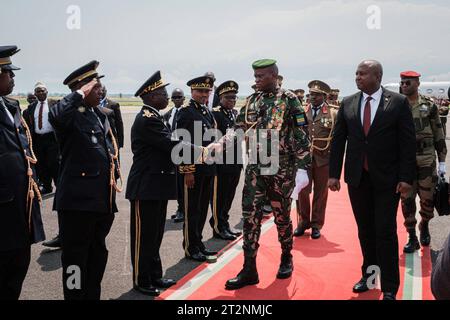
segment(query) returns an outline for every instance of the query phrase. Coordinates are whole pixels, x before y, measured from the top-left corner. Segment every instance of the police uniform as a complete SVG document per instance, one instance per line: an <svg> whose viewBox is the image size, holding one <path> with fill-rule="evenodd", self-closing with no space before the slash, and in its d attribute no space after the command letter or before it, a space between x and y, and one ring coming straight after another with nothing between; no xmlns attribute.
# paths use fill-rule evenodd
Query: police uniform
<svg viewBox="0 0 450 320"><path fill-rule="evenodd" d="M1 220L0 227L0 300L17 300L20 295L23 282L27 273L30 261L30 248L31 244L44 240L45 236L42 223L39 203L41 199L34 173L34 166L36 162L32 147L31 132L21 116L19 102L5 97L11 92L0 92L0 216ZM19 51L16 46L0 46L0 81L2 85L14 76L13 70L21 70L12 64L11 57Z"/></svg>
<svg viewBox="0 0 450 320"><path fill-rule="evenodd" d="M220 162L217 166L217 174L214 181L213 204L212 216L210 220L210 224L213 229L213 233L216 238L227 240L235 240L238 233L230 230L229 219L229 212L231 208L239 182L242 169L242 160L240 147L235 139L233 147L224 152ZM238 112L234 109L227 109L221 105L213 110L213 114L217 123L217 127L222 135L226 134L227 130L234 129ZM239 89L238 84L234 81L227 81L218 86L217 91L220 97L226 94L237 94Z"/></svg>
<svg viewBox="0 0 450 320"><path fill-rule="evenodd" d="M84 103L84 93L80 90L74 91L78 87L95 79L103 78L97 74L98 61L93 61L71 73L64 82L73 92L61 100L50 112L50 122L55 130L61 153L61 162L59 182L55 197L55 208L58 212L61 222L62 258L64 295L65 299L100 299L101 293L101 283L106 265L108 254L105 241L114 220L114 215L118 210L115 202L116 192L121 190L115 182L120 175L118 159L118 146L111 131L107 117L97 109ZM69 266L79 266L81 274L81 288L71 289L66 281L73 271Z"/></svg>
<svg viewBox="0 0 450 320"><path fill-rule="evenodd" d="M310 93L316 92L325 96L324 102L321 106L314 107L311 103L307 105L305 110L308 122L308 129L311 142L311 149L312 163L311 167L308 171L309 178L309 185L301 191L299 200L297 202L297 211L300 218L298 227L294 235L299 236L303 235L304 231L310 228L313 230L311 236L314 240L320 238L320 231L323 227L325 222L325 214L328 196L329 159L332 134L337 114L337 109L330 106L326 101L326 96L330 91L330 87L326 83L316 80L309 83ZM310 201L310 195L313 191L313 185L314 189L312 207Z"/></svg>
<svg viewBox="0 0 450 320"><path fill-rule="evenodd" d="M256 267L256 258L259 246L259 238L261 233L262 209L266 198L270 199L272 206L282 251L280 267L277 278L287 278L291 276L293 268L291 251L293 244L293 228L290 216L291 206L291 195L295 186L295 177L298 169L307 169L310 165L310 143L304 127L308 123L303 109L294 93L278 88L273 92L257 92L250 97L246 106L242 108L236 122L236 128L249 132L255 128L256 134L250 134L248 139L257 139L258 146L262 138L271 146L271 136L274 132L278 132L279 140L277 144L279 160L279 166L275 174L265 175L266 165L259 161L259 157L249 153L249 158L258 159L255 164L249 163L246 168L242 204L244 224L243 234L244 264L243 269L236 278L228 280L226 284L226 289L231 290L238 289L244 286L259 283ZM269 68L276 64L275 60L266 59L257 61L252 65L254 70ZM272 152L269 146L268 155Z"/></svg>
<svg viewBox="0 0 450 320"><path fill-rule="evenodd" d="M436 154L440 163L445 163L447 149L437 106L427 97L420 95L416 105L411 106L416 132L416 179L413 183L412 189L405 198L401 198L402 210L405 220L404 224L410 236L409 242L404 249L405 253L410 253L420 248L419 244L417 240L415 230L417 222L416 217L416 196L419 195L421 209L420 207L421 222L419 226L422 245L429 245L430 238L428 228L428 222L434 217L434 204L433 200L435 187L438 179L436 169ZM413 72L405 72L401 74L402 79L420 78L420 74Z"/></svg>
<svg viewBox="0 0 450 320"><path fill-rule="evenodd" d="M210 200L213 189L213 180L216 173L216 166L213 164L195 164L196 160L193 156L188 163L184 163L179 166L180 173L184 175L191 173L194 174L195 184L193 188L188 188L185 181L184 189L185 217L183 232L184 236L183 245L186 257L198 261L206 261L206 257L217 253L207 249L202 241L202 235L207 215ZM212 143L214 139L202 139L207 130L215 129L216 125L214 117L206 105L202 105L191 98L189 105L179 111L176 123L176 130L185 129L189 133L189 137L183 137L184 141L192 143L197 140L205 147ZM211 90L213 86L213 79L206 76L191 79L187 84L193 90ZM200 132L202 136L197 136Z"/></svg>
<svg viewBox="0 0 450 320"><path fill-rule="evenodd" d="M128 180L126 198L130 200L131 208L130 228L131 232L131 254L133 270L133 280L134 288L141 292L153 295L160 294L153 286L166 288L176 283L170 279L162 279L163 271L159 252L164 232L168 200L177 199L177 181L176 168L171 158L172 149L183 142L171 138L172 133L157 109L148 105L144 105L136 117L131 132L131 137L133 157L133 161ZM159 70L144 83L134 96L143 97L167 86L162 80ZM202 149L196 146L197 151Z"/></svg>

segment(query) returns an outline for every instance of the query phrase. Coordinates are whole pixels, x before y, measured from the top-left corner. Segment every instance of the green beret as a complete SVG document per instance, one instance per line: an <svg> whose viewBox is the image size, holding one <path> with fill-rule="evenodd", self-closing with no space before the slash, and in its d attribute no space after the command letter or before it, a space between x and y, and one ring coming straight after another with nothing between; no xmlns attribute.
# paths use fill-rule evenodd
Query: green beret
<svg viewBox="0 0 450 320"><path fill-rule="evenodd" d="M254 70L259 69L266 68L274 65L278 62L276 60L270 59L263 59L261 60L255 61L252 65L252 66Z"/></svg>

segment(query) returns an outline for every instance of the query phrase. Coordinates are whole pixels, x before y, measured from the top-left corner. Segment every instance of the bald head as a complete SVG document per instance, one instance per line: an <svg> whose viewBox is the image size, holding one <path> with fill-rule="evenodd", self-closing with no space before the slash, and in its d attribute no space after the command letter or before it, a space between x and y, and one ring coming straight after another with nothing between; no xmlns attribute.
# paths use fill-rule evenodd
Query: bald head
<svg viewBox="0 0 450 320"><path fill-rule="evenodd" d="M383 75L383 68L380 62L373 60L366 60L361 62L358 66L356 73L356 82L358 89L365 93L370 95L376 92L381 86L382 79Z"/></svg>
<svg viewBox="0 0 450 320"><path fill-rule="evenodd" d="M172 101L174 104L176 108L178 108L182 106L185 100L185 96L183 90L179 88L177 88L173 90L171 97Z"/></svg>

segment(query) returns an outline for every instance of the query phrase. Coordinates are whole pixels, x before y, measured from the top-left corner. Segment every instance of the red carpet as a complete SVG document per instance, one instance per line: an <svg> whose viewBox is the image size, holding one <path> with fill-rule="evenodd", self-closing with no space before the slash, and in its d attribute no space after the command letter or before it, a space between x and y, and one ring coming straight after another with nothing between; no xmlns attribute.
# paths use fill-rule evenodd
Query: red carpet
<svg viewBox="0 0 450 320"><path fill-rule="evenodd" d="M362 258L357 233L356 223L354 219L346 188L337 193L330 193L325 226L322 232L322 238L318 240L312 240L307 232L302 238L294 238L294 248L293 252L295 269L292 279L282 280L276 280L276 274L278 269L281 251L277 236L276 226L272 225L268 231L261 237L257 263L260 281L259 285L246 287L235 291L228 291L224 289L225 282L236 275L241 269L243 262L242 250L236 257L232 259L216 273L210 272L209 268L221 268L213 265L202 265L182 279L176 286L168 290L161 295L160 299L219 300L229 300L233 299L246 300L348 300L358 299L371 300L381 298L381 290L375 290L362 294L353 294L351 288L361 275L360 269ZM427 249L422 259L422 269L424 276L422 280L423 299L432 299L429 286L429 275L431 266L429 254ZM409 264L403 252L400 258L401 285L397 298L403 298L405 275L405 267ZM403 227L403 218L399 210L398 222L400 253L406 241L406 233ZM412 286L408 283L405 290L410 290ZM297 220L293 212L294 226ZM208 272L213 275L208 279Z"/></svg>

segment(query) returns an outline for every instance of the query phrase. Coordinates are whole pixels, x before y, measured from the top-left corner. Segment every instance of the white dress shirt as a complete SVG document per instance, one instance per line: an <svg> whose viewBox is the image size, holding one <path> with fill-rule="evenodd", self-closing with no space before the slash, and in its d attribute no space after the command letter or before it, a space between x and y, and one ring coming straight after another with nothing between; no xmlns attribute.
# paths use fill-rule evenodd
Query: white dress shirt
<svg viewBox="0 0 450 320"><path fill-rule="evenodd" d="M45 134L50 133L54 131L52 126L49 121L49 110L48 99L43 102L44 104L42 116L42 127L43 128L39 129L39 114L42 102L41 101L37 101L37 105L34 113L35 127L35 133L38 134Z"/></svg>
<svg viewBox="0 0 450 320"><path fill-rule="evenodd" d="M15 123L13 115L11 114L9 110L6 106L6 103L5 105L2 97L0 97L0 105L5 109L6 113L8 116L12 123L13 124Z"/></svg>
<svg viewBox="0 0 450 320"><path fill-rule="evenodd" d="M361 101L360 108L361 112L361 122L364 126L364 114L365 106L367 102L367 98L372 97L372 100L370 101L371 109L371 125L373 122L380 103L381 101L382 94L383 92L381 86L378 91L371 95L369 95L363 92L363 97Z"/></svg>
<svg viewBox="0 0 450 320"><path fill-rule="evenodd" d="M173 127L173 123L175 119L175 113L182 107L176 108L175 106L172 110L171 115L168 122L170 126L171 130L175 129Z"/></svg>

